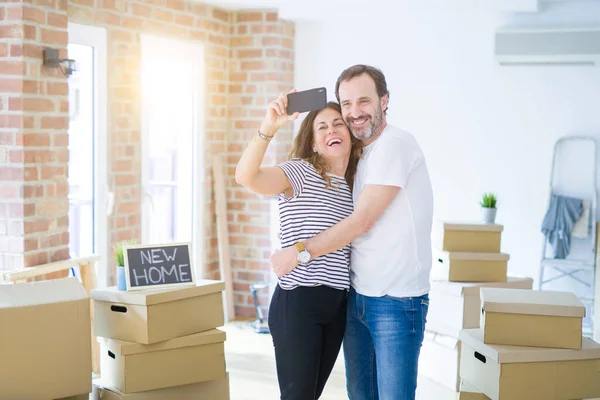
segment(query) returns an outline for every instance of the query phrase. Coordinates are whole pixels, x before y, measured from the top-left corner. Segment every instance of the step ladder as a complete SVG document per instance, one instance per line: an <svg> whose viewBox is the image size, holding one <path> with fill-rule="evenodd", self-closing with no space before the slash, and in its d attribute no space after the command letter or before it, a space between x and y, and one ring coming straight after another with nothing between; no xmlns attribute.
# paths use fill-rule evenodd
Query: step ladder
<svg viewBox="0 0 600 400"><path fill-rule="evenodd" d="M583 335L592 337L594 330L594 311L596 272L596 222L598 189L597 178L597 146L595 138L583 136L567 136L558 140L555 144L553 153L548 206L552 195L557 195L581 199L587 201L589 205L589 216L586 237L577 237L571 236L570 251L565 259L557 259L553 257L551 245L544 236L538 284L539 290L558 290L573 291L586 307L586 314L583 325Z"/></svg>

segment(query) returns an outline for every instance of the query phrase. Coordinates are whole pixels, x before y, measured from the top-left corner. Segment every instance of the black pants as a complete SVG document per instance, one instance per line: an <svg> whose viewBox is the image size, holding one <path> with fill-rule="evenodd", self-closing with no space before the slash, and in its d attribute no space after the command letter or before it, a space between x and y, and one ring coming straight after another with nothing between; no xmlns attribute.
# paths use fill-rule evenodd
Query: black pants
<svg viewBox="0 0 600 400"><path fill-rule="evenodd" d="M278 379L282 400L314 400L320 397L338 356L345 330L346 314L346 290L339 290L325 286L307 287L298 287L292 290L283 290L277 285L270 306L268 321L274 344Z"/></svg>

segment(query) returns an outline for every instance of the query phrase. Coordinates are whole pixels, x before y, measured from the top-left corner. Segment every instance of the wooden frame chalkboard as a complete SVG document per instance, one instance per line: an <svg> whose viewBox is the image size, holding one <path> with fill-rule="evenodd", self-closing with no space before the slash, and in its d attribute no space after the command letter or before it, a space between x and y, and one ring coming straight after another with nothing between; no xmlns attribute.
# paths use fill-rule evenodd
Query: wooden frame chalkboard
<svg viewBox="0 0 600 400"><path fill-rule="evenodd" d="M191 261L191 243L170 243L168 244L140 245L129 245L124 248L124 266L128 291L136 290L169 288L196 285L195 271Z"/></svg>

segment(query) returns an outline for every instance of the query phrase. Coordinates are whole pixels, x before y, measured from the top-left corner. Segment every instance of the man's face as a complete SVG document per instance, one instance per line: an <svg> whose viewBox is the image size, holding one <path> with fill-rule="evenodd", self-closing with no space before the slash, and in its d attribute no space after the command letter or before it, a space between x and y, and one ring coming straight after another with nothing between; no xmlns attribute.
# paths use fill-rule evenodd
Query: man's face
<svg viewBox="0 0 600 400"><path fill-rule="evenodd" d="M367 74L363 74L350 80L342 82L339 87L339 95L343 118L353 135L360 140L367 141L381 132L384 121L383 109L387 108L387 95L381 98L377 94L375 83L371 77Z"/></svg>

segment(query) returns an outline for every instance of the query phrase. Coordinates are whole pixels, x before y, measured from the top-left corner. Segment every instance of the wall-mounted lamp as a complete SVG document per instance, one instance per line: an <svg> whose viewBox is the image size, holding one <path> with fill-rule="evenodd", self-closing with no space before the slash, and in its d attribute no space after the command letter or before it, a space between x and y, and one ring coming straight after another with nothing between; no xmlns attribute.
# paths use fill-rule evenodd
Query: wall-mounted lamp
<svg viewBox="0 0 600 400"><path fill-rule="evenodd" d="M48 67L53 68L60 68L62 73L67 77L71 76L76 70L75 60L71 59L63 59L59 58L59 52L57 49L49 48L45 48L43 52L43 64Z"/></svg>

